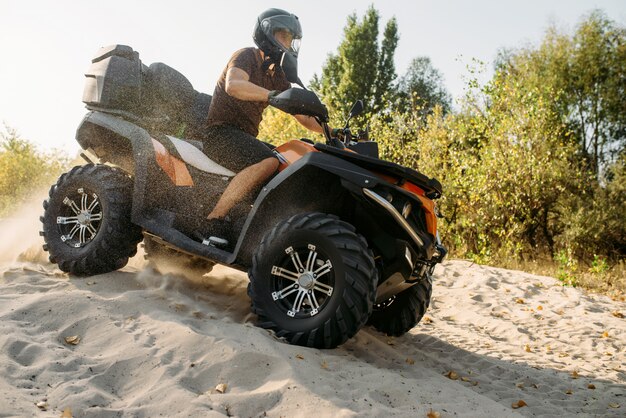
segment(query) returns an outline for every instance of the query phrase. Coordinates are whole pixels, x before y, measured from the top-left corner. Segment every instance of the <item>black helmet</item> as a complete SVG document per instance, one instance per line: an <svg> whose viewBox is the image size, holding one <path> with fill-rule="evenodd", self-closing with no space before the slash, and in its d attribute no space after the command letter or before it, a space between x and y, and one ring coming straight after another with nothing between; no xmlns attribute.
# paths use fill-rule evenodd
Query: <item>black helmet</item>
<svg viewBox="0 0 626 418"><path fill-rule="evenodd" d="M260 14L254 27L253 38L256 45L267 55L277 62L281 60L283 53L287 53L297 59L302 31L298 17L284 10L272 8ZM286 31L290 33L292 37L291 45L288 49L276 39L275 34L280 31Z"/></svg>

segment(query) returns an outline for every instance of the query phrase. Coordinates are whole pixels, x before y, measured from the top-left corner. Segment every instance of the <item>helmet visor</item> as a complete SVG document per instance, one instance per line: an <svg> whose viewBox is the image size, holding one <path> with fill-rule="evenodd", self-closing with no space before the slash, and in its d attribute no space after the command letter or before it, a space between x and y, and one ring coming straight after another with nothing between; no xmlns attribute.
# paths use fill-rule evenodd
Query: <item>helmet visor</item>
<svg viewBox="0 0 626 418"><path fill-rule="evenodd" d="M301 39L293 34L290 30L286 29L278 29L273 34L276 41L287 51L293 52L297 55L300 49Z"/></svg>
<svg viewBox="0 0 626 418"><path fill-rule="evenodd" d="M301 39L299 38L294 38L291 43L291 51L295 53L296 55L299 52L301 44Z"/></svg>

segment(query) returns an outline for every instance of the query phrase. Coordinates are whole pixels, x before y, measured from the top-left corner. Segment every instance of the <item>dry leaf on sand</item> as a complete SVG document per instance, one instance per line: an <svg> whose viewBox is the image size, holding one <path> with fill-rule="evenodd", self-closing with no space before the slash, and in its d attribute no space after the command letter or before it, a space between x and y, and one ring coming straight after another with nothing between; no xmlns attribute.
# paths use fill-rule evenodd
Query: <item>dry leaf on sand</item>
<svg viewBox="0 0 626 418"><path fill-rule="evenodd" d="M602 334L602 338L608 338L609 336L608 331L604 331Z"/></svg>
<svg viewBox="0 0 626 418"><path fill-rule="evenodd" d="M588 387L588 389L596 389L595 385L593 384L589 384Z"/></svg>
<svg viewBox="0 0 626 418"><path fill-rule="evenodd" d="M570 389L568 389L565 393L569 395L573 394L573 391Z"/></svg>
<svg viewBox="0 0 626 418"><path fill-rule="evenodd" d="M65 342L70 345L78 345L80 342L80 337L76 335L72 336L68 336L64 337Z"/></svg>
<svg viewBox="0 0 626 418"><path fill-rule="evenodd" d="M571 377L574 379L578 379L579 377L579 375L577 371L573 371L571 374Z"/></svg>
<svg viewBox="0 0 626 418"><path fill-rule="evenodd" d="M300 354L296 354L296 358L302 360L304 359L304 356Z"/></svg>
<svg viewBox="0 0 626 418"><path fill-rule="evenodd" d="M521 400L519 400L519 401L512 404L512 408L515 409L516 409L527 406L527 403L525 401Z"/></svg>
<svg viewBox="0 0 626 418"><path fill-rule="evenodd" d="M227 388L227 384L223 383L220 383L215 387L215 391L222 394L226 392Z"/></svg>
<svg viewBox="0 0 626 418"><path fill-rule="evenodd" d="M532 349L529 344L525 344L524 349L525 351L530 353L533 352Z"/></svg>
<svg viewBox="0 0 626 418"><path fill-rule="evenodd" d="M321 368L326 369L324 370L328 370L328 363L326 361L322 361L321 365L320 363Z"/></svg>
<svg viewBox="0 0 626 418"><path fill-rule="evenodd" d="M618 318L622 319L624 318L624 314L620 313L622 312L616 311L614 311L610 313L612 314L612 315Z"/></svg>
<svg viewBox="0 0 626 418"><path fill-rule="evenodd" d="M434 411L431 409L427 414L427 418L440 418L441 416L442 415L438 412Z"/></svg>
<svg viewBox="0 0 626 418"><path fill-rule="evenodd" d="M66 407L61 415L61 418L70 418L74 417L72 415L71 409L68 407L67 409Z"/></svg>
<svg viewBox="0 0 626 418"><path fill-rule="evenodd" d="M458 380L459 378L458 374L457 373L453 371L450 371L444 374L447 377L452 380Z"/></svg>
<svg viewBox="0 0 626 418"><path fill-rule="evenodd" d="M407 364L411 365L415 364L415 360L414 360L411 358L407 358L406 361Z"/></svg>
<svg viewBox="0 0 626 418"><path fill-rule="evenodd" d="M523 304L525 303L524 299L520 298L518 298L517 300L516 298L516 303L519 304Z"/></svg>
<svg viewBox="0 0 626 418"><path fill-rule="evenodd" d="M610 407L615 409L620 408L620 404L616 403L610 403L609 406Z"/></svg>

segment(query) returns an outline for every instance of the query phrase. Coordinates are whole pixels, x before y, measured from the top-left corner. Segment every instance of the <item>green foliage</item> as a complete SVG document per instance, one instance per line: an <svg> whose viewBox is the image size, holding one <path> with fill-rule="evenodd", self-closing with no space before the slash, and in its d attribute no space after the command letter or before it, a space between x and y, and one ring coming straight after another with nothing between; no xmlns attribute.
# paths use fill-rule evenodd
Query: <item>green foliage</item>
<svg viewBox="0 0 626 418"><path fill-rule="evenodd" d="M555 256L555 260L559 266L559 270L557 275L557 279L561 281L564 285L568 285L573 287L577 287L578 283L577 277L578 263L577 259L573 258L572 253L569 249L567 251L563 250L559 251Z"/></svg>
<svg viewBox="0 0 626 418"><path fill-rule="evenodd" d="M594 255L594 259L589 270L591 273L600 274L606 273L609 269L610 267L608 263L606 258L602 257L597 256L599 255Z"/></svg>
<svg viewBox="0 0 626 418"><path fill-rule="evenodd" d="M307 138L317 141L323 141L321 134L317 134L310 131L304 127L291 115L272 107L267 107L263 114L263 119L259 129L258 139L275 145L279 145L294 139Z"/></svg>
<svg viewBox="0 0 626 418"><path fill-rule="evenodd" d="M626 158L622 157L607 168L604 182L599 183L592 179L586 181L593 186L586 189L584 194L573 196L563 202L562 217L562 222L568 226L562 230L561 241L563 245L569 244L580 259L589 259L597 254L616 259L623 258L626 254Z"/></svg>
<svg viewBox="0 0 626 418"><path fill-rule="evenodd" d="M599 179L603 165L610 162L613 155L626 147L626 76L626 29L611 21L601 11L593 11L579 24L572 37L551 27L539 48L529 47L501 54L497 66L498 70L514 75L523 73L526 77L524 86L544 84L551 87L555 109L571 131L571 140L577 143L580 156Z"/></svg>
<svg viewBox="0 0 626 418"><path fill-rule="evenodd" d="M379 14L371 5L360 22L354 13L348 17L343 39L339 46L336 54L330 54L322 70L321 77L314 76L310 86L319 93L328 107L331 118L331 125L336 126L341 125L351 105L358 99L363 99L367 113L375 114L385 108L388 101L388 95L394 91L393 84L396 77L393 59L398 40L397 25L395 17L388 21L385 27L382 41L379 46Z"/></svg>
<svg viewBox="0 0 626 418"><path fill-rule="evenodd" d="M0 216L5 216L33 196L30 194L40 190L42 186L47 186L52 183L68 164L68 158L55 153L40 153L33 144L20 138L14 129L6 127L4 132L0 132Z"/></svg>
<svg viewBox="0 0 626 418"><path fill-rule="evenodd" d="M411 109L419 112L425 117L433 112L434 106L440 106L445 114L451 110L451 96L446 90L441 72L433 67L429 57L422 56L413 59L404 76L400 79L398 87L398 95L399 105L402 110Z"/></svg>

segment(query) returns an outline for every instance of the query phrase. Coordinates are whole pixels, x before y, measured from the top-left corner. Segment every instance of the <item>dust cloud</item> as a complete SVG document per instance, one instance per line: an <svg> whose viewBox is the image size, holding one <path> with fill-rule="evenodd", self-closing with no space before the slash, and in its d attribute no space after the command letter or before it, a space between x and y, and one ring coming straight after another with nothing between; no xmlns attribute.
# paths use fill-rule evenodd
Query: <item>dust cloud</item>
<svg viewBox="0 0 626 418"><path fill-rule="evenodd" d="M43 208L42 203L47 196L47 191L42 190L35 193L33 193L33 197L14 211L8 217L0 219L0 262L13 262L17 261L37 263L48 263L48 256L42 247L44 242L39 233L42 229L42 224L38 218L43 215Z"/></svg>

